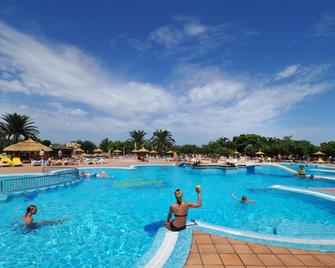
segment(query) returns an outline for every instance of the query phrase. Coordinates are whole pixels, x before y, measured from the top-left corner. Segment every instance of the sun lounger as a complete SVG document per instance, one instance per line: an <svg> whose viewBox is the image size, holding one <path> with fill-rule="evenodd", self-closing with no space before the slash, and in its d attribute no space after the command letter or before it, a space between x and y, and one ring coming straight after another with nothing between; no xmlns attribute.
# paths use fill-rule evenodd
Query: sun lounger
<svg viewBox="0 0 335 268"><path fill-rule="evenodd" d="M21 166L23 165L21 161L20 157L13 157L12 162L12 164L14 167Z"/></svg>
<svg viewBox="0 0 335 268"><path fill-rule="evenodd" d="M32 160L32 162L31 162L33 166L41 166L42 164L43 163L39 160Z"/></svg>
<svg viewBox="0 0 335 268"><path fill-rule="evenodd" d="M12 161L7 157L2 157L0 162L0 166L7 167L12 166Z"/></svg>

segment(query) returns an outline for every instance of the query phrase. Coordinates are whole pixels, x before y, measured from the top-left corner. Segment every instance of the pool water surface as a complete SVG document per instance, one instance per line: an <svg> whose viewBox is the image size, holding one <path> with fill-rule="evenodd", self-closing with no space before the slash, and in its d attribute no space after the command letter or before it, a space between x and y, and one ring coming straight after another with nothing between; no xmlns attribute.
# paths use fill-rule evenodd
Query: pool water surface
<svg viewBox="0 0 335 268"><path fill-rule="evenodd" d="M202 189L203 207L189 210L189 218L222 226L265 234L292 237L318 239L335 239L335 208L332 202L311 197L269 189L270 186L278 184L302 187L334 187L335 183L330 181L302 179L276 167L264 166L256 167L255 172L248 173L245 168L233 170L209 169L197 169L169 166L163 168L159 166L147 166L127 169L104 168L92 169L81 169L81 171L94 172L106 171L108 178L99 178L84 179L81 183L68 187L37 193L30 198L24 197L13 198L7 202L1 202L0 241L1 248L0 267L36 266L41 267L58 267L62 264L71 267L91 266L98 267L132 267L149 249L154 239L157 223L166 219L170 203L175 202L173 193L178 187L184 191L184 200L196 202L195 185L200 184ZM29 204L37 204L38 212L34 219L36 221L66 217L71 218L64 223L42 227L34 231L25 233L17 226L9 227L10 223L20 218ZM231 197L232 192L239 196L244 194L255 201L253 205L243 204Z"/></svg>

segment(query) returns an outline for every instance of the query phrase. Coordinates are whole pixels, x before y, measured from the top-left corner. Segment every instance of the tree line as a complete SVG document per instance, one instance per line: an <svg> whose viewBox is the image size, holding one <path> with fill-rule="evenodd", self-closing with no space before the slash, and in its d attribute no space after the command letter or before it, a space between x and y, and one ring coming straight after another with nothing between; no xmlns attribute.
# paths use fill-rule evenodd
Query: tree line
<svg viewBox="0 0 335 268"><path fill-rule="evenodd" d="M213 157L224 156L230 156L239 154L254 157L257 151L261 151L271 157L281 155L282 157L289 156L299 159L306 157L312 157L314 153L320 150L328 157L335 157L335 141L324 142L317 146L306 140L294 140L290 135L282 138L270 137L266 137L254 134L241 134L230 139L226 137L221 137L214 141L209 142L200 146L192 144L176 145L171 132L167 130L160 129L153 132L151 137L147 138L147 133L143 130L138 130L133 130L129 132L129 138L125 140L111 140L107 138L103 139L98 146L103 152L111 152L115 150L121 150L122 152L129 153L136 148L139 149L143 147L149 150L154 150L161 154L163 154L170 150L174 150L180 154L206 154ZM0 152L5 147L9 145L30 137L48 146L52 143L48 140L40 140L39 136L39 130L29 116L14 113L2 115L0 119ZM94 142L87 140L76 140L85 152L91 153L98 147Z"/></svg>

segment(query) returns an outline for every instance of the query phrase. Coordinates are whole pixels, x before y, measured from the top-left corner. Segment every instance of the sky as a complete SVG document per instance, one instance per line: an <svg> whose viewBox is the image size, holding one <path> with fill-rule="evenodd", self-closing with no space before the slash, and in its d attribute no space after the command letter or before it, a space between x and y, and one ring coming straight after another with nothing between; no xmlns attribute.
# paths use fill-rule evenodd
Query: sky
<svg viewBox="0 0 335 268"><path fill-rule="evenodd" d="M0 114L16 112L29 115L39 128L41 139L49 139L56 143L65 143L72 140L88 139L98 143L106 137L112 140L127 139L131 130L144 129L149 139L155 129L166 129L172 132L177 144L202 144L218 138L250 133L276 137L291 136L295 139L307 139L316 144L335 139L334 107L335 103L335 1L281 1L277 0L239 1L110 1L106 0L86 1L55 1L39 0L29 1L1 0L0 5Z"/></svg>

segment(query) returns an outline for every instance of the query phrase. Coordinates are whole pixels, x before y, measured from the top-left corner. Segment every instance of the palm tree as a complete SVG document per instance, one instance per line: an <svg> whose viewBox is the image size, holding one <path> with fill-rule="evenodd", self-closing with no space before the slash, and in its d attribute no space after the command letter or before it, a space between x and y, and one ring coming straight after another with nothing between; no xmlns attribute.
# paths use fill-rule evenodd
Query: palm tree
<svg viewBox="0 0 335 268"><path fill-rule="evenodd" d="M153 135L151 139L152 144L156 147L159 153L162 154L163 152L172 148L175 146L175 141L172 137L172 133L166 130L159 129L154 132Z"/></svg>
<svg viewBox="0 0 335 268"><path fill-rule="evenodd" d="M145 137L146 133L144 130L134 130L129 132L130 136L130 140L134 142L137 146L141 146L143 145L145 141Z"/></svg>
<svg viewBox="0 0 335 268"><path fill-rule="evenodd" d="M37 128L34 124L35 124L30 118L29 116L17 114L18 113L14 113L12 114L8 114L2 115L1 119L4 122L0 122L0 130L3 134L8 140L12 139L12 142L17 143L19 140L22 135L23 137L27 139L29 137L35 139L39 138L36 136L40 133L39 132Z"/></svg>

